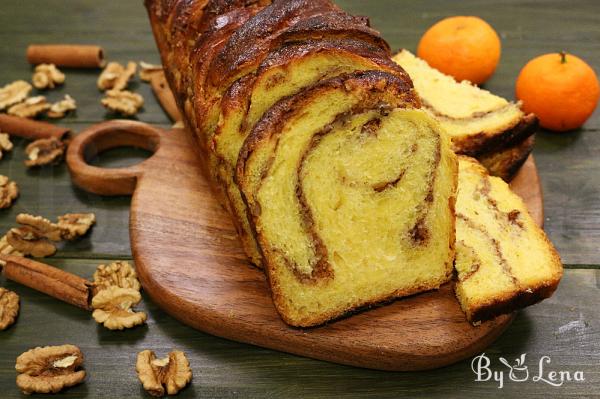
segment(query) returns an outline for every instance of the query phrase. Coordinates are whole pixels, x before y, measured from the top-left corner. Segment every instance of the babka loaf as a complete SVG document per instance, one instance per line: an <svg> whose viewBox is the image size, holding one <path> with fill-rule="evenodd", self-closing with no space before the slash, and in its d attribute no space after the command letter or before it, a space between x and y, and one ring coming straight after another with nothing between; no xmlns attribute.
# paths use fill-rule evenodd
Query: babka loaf
<svg viewBox="0 0 600 399"><path fill-rule="evenodd" d="M559 255L542 230L532 219L520 197L513 193L505 182L499 178L489 176L485 168L472 158L459 156L459 181L456 208L456 255L455 266L458 280L455 286L456 295L469 321L477 322L530 305L550 296L556 289L562 275L562 266Z"/></svg>
<svg viewBox="0 0 600 399"><path fill-rule="evenodd" d="M171 88L185 116L187 126L196 135L218 195L232 214L249 257L257 264L264 263L277 309L285 321L294 326L313 326L369 304L438 287L451 278L454 253L454 204L457 174L456 159L438 123L422 110L408 74L391 61L388 44L370 27L366 18L349 16L328 0L145 0Z"/></svg>
<svg viewBox="0 0 600 399"><path fill-rule="evenodd" d="M482 161L492 175L508 179L517 171L527 158L533 146L532 140L527 140L538 128L538 121L534 114L526 114L520 109L520 104L512 103L485 90L479 88L466 81L456 82L453 77L444 74L406 50L402 50L392 58L410 75L425 110L435 117L451 137L453 149L456 153L472 156Z"/></svg>

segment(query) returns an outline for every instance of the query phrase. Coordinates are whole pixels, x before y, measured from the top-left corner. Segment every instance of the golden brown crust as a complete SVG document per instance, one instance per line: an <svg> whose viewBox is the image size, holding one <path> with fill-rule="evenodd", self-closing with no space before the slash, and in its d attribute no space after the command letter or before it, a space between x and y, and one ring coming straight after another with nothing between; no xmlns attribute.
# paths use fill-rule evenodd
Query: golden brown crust
<svg viewBox="0 0 600 399"><path fill-rule="evenodd" d="M489 171L490 175L499 177L506 181L510 181L523 164L527 159L532 151L535 143L535 135L533 135L528 137L523 141L512 147L507 148L497 152L483 154L477 157L478 161Z"/></svg>
<svg viewBox="0 0 600 399"><path fill-rule="evenodd" d="M496 298L488 303L481 305L472 311L469 321L475 323L489 320L503 314L507 314L537 303L551 296L559 285L560 278L555 280L543 283L535 287L530 287L529 289L520 291L514 294Z"/></svg>
<svg viewBox="0 0 600 399"><path fill-rule="evenodd" d="M271 48L271 42L283 31L299 19L333 10L333 6L330 0L275 0L270 6L266 7L245 23L235 32L231 36L216 58L211 62L210 69L209 81L213 86L226 85L234 79L230 77L246 63L259 63L264 56Z"/></svg>
<svg viewBox="0 0 600 399"><path fill-rule="evenodd" d="M364 18L353 17L339 10L328 0L290 0L286 1L276 1L270 6L262 10L231 36L229 40L212 63L209 79L210 84L215 87L228 87L230 83L245 72L257 67L270 51L274 50L286 43L302 41L312 39L337 38L353 38L357 40L362 40L385 49L389 53L389 48L386 43L375 30L371 29L365 22Z"/></svg>
<svg viewBox="0 0 600 399"><path fill-rule="evenodd" d="M453 140L453 145L458 154L476 157L482 154L500 151L523 141L528 137L533 135L539 129L539 122L537 117L533 114L527 114L512 127L501 132L481 132L477 134L466 136L458 140Z"/></svg>

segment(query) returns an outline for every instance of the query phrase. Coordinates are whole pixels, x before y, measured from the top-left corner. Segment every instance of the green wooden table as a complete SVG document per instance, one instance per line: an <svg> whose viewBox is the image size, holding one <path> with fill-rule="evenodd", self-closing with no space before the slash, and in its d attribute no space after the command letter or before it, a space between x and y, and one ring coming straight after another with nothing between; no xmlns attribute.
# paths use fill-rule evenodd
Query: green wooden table
<svg viewBox="0 0 600 399"><path fill-rule="evenodd" d="M600 397L600 176L597 169L600 151L600 111L596 112L583 129L565 134L539 133L535 152L545 192L546 230L561 253L567 271L556 295L541 304L519 312L512 326L487 351L493 371L505 371L502 390L497 381L477 381L469 360L439 370L415 373L380 372L327 363L224 340L194 330L172 319L146 298L142 307L150 315L146 326L123 332L111 332L97 325L85 312L0 278L0 285L17 292L21 298L21 314L15 326L0 334L0 397L18 397L22 395L15 385L15 357L32 347L68 343L78 345L85 353L86 382L62 393L71 397L104 397L117 398L146 396L137 380L134 366L137 353L143 349L154 349L160 357L175 347L188 353L195 379L180 397L316 397L482 397L495 396L548 397ZM600 66L600 3L596 1L464 1L338 0L339 4L352 13L368 15L395 50L403 47L414 50L423 31L440 18L450 15L478 15L491 23L502 37L503 55L497 71L485 88L512 99L517 71L532 57L547 52L566 50L583 58L598 70ZM24 59L27 44L65 42L99 44L107 50L109 60L159 62L142 1L127 0L104 2L91 0L3 0L0 9L0 84L30 78L31 68ZM28 170L23 166L25 141L16 139L15 149L0 162L0 173L17 180L22 194L12 208L0 212L0 233L12 227L17 213L26 212L52 218L67 212L95 212L98 223L87 238L66 245L47 262L89 278L98 264L117 259L131 259L128 235L128 197L103 198L84 192L72 186L65 165ZM101 96L95 85L98 71L68 70L66 85L48 93L52 101L68 93L78 101L77 114L60 121L76 131L111 117L99 103ZM141 121L164 126L171 125L146 84L138 82L132 88L146 98L145 110L137 116ZM582 372L585 382L568 381L558 388L540 380L534 382L542 356L549 356L551 363L544 363L544 378L551 371ZM121 166L138 161L149 155L141 151L122 149L103 154L95 161L102 166ZM507 368L498 361L501 356L511 362L525 352L530 375L527 382L510 381Z"/></svg>

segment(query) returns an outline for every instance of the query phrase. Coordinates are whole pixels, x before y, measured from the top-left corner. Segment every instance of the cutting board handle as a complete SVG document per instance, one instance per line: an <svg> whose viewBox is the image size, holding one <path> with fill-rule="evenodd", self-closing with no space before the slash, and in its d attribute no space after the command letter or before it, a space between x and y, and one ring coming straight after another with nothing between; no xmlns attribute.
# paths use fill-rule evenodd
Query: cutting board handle
<svg viewBox="0 0 600 399"><path fill-rule="evenodd" d="M122 168L103 168L90 165L88 162L98 154L106 150L119 147L135 147L150 151L154 154L158 151L164 131L141 122L126 120L114 120L95 125L78 134L69 145L66 158L68 167L73 181L78 187L95 194L111 196L116 195L131 195L135 188L137 180L143 172L148 159L138 164Z"/></svg>

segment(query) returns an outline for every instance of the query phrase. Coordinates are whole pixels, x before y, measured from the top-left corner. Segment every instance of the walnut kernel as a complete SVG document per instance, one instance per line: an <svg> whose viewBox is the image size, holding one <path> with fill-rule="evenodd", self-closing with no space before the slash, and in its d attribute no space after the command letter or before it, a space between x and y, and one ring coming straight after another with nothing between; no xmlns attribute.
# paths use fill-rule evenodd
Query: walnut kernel
<svg viewBox="0 0 600 399"><path fill-rule="evenodd" d="M145 323L147 316L145 312L134 312L131 308L141 301L141 294L136 290L129 288L124 288L112 286L98 292L92 299L93 317L96 321L111 330L120 330L133 327Z"/></svg>
<svg viewBox="0 0 600 399"><path fill-rule="evenodd" d="M99 89L103 91L112 89L121 91L126 88L129 81L135 75L137 67L136 63L132 62L128 62L127 66L125 67L119 63L115 62L109 62L98 78L97 85Z"/></svg>
<svg viewBox="0 0 600 399"><path fill-rule="evenodd" d="M58 225L53 223L49 220L40 216L35 216L23 213L17 215L16 222L20 224L38 238L45 238L57 242L61 240L61 231Z"/></svg>
<svg viewBox="0 0 600 399"><path fill-rule="evenodd" d="M25 161L25 165L28 167L40 166L49 164L60 161L64 154L65 146L63 142L55 137L35 140L26 147L25 151L29 159Z"/></svg>
<svg viewBox="0 0 600 399"><path fill-rule="evenodd" d="M8 177L0 174L0 209L4 209L10 207L19 194L18 186L15 181L10 181Z"/></svg>
<svg viewBox="0 0 600 399"><path fill-rule="evenodd" d="M100 102L108 109L126 116L134 116L144 104L144 100L141 95L128 91L108 90L105 97Z"/></svg>
<svg viewBox="0 0 600 399"><path fill-rule="evenodd" d="M175 395L191 381L192 377L192 371L188 361L184 353L180 351L172 351L165 359L156 359L155 352L148 350L144 350L138 354L136 365L136 370L145 390L150 394L154 396L164 396L165 392L165 387L167 395Z"/></svg>
<svg viewBox="0 0 600 399"><path fill-rule="evenodd" d="M8 232L6 236L8 244L18 251L26 255L30 255L36 257L45 257L53 255L56 251L56 248L52 242L45 238L37 235L28 227L24 226L19 228L13 228Z"/></svg>
<svg viewBox="0 0 600 399"><path fill-rule="evenodd" d="M19 80L12 83L6 85L0 89L0 110L4 110L10 106L21 102L26 99L33 87L28 83L22 80Z"/></svg>
<svg viewBox="0 0 600 399"><path fill-rule="evenodd" d="M34 73L32 77L32 82L34 87L38 89L44 89L53 88L57 85L63 84L65 80L65 75L53 64L40 64L35 67Z"/></svg>
<svg viewBox="0 0 600 399"><path fill-rule="evenodd" d="M161 72L163 69L162 65L156 65L147 63L141 60L139 64L141 69L139 75L141 80L146 82L150 81L153 74L157 72Z"/></svg>
<svg viewBox="0 0 600 399"><path fill-rule="evenodd" d="M38 96L34 97L31 97L20 103L14 105L9 108L7 112L8 114L24 118L34 118L40 114L50 109L51 105L49 104L44 96Z"/></svg>
<svg viewBox="0 0 600 399"><path fill-rule="evenodd" d="M0 287L0 331L4 330L14 323L19 311L19 298L17 294L11 291L4 288Z"/></svg>
<svg viewBox="0 0 600 399"><path fill-rule="evenodd" d="M130 288L139 291L141 288L137 275L133 267L127 261L117 261L106 265L99 265L93 276L96 287L98 291L105 289L112 286L115 286L123 288Z"/></svg>
<svg viewBox="0 0 600 399"><path fill-rule="evenodd" d="M62 118L70 111L76 110L76 102L72 97L67 94L64 99L53 104L51 106L46 115L50 118Z"/></svg>
<svg viewBox="0 0 600 399"><path fill-rule="evenodd" d="M25 394L38 393L56 393L67 387L71 387L80 383L85 379L86 372L80 369L83 363L83 355L79 348L73 345L38 347L22 354L17 358L15 367L18 374L16 381L17 385Z"/></svg>
<svg viewBox="0 0 600 399"><path fill-rule="evenodd" d="M8 134L4 133L0 133L0 159L2 159L3 153L4 152L8 152L12 150L13 149L13 145Z"/></svg>
<svg viewBox="0 0 600 399"><path fill-rule="evenodd" d="M72 213L59 216L57 225L60 230L62 239L67 240L74 240L86 234L95 222L96 218L94 213Z"/></svg>
<svg viewBox="0 0 600 399"><path fill-rule="evenodd" d="M23 256L23 254L10 245L7 240L6 235L0 238L0 254L7 255ZM4 261L0 260L0 264L4 265L5 263Z"/></svg>

